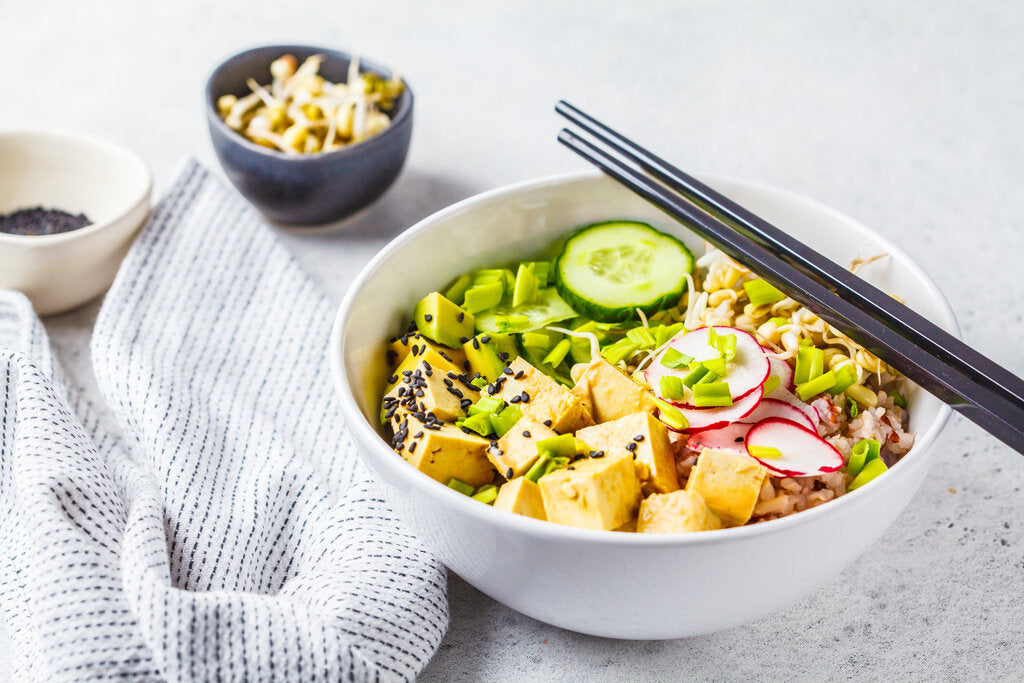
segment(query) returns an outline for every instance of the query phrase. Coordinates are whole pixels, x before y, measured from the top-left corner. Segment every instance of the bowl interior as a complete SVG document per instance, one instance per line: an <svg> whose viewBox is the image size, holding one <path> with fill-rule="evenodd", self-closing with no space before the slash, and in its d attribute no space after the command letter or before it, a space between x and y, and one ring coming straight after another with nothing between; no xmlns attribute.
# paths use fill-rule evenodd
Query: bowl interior
<svg viewBox="0 0 1024 683"><path fill-rule="evenodd" d="M211 118L221 128L246 147L278 157L294 161L310 158L304 155L292 156L253 143L226 126L217 114L216 102L219 97L228 94L239 96L248 94L252 91L247 84L247 79L253 78L262 85L270 83L270 63L285 54L293 54L300 64L310 56L320 54L324 56L318 73L330 82L347 82L348 70L353 56L346 52L313 46L295 45L274 45L252 48L227 59L213 71L206 85L206 107ZM412 105L411 89L406 81L406 87L391 111L387 112L392 120L392 125L382 135L395 128L400 121L408 115ZM360 56L360 70L374 72L386 78L393 76L393 70ZM315 158L344 153L350 146ZM364 143L381 137L375 136L368 139Z"/></svg>
<svg viewBox="0 0 1024 683"><path fill-rule="evenodd" d="M404 329L414 305L425 293L445 287L454 277L470 269L496 266L537 254L577 226L600 220L630 218L646 221L682 239L698 256L704 251L701 239L665 214L605 176L587 173L536 181L478 196L431 216L389 244L366 269L349 294L346 318L340 321L341 363L357 406L369 425L381 434L376 415L387 369L381 349L383 341ZM848 264L853 258L885 252L891 257L867 266L860 275L885 291L900 294L910 306L954 334L959 333L952 312L931 279L908 256L879 235L851 219L820 204L778 189L740 180L707 176L706 182L839 263ZM911 429L926 432L947 408L931 395L914 386L908 397L912 402Z"/></svg>
<svg viewBox="0 0 1024 683"><path fill-rule="evenodd" d="M97 228L118 218L135 206L149 193L152 179L148 169L140 159L129 151L99 139L59 131L25 130L0 132L0 212L6 213L18 209L38 206L85 214ZM87 227L70 235L91 230ZM34 240L51 238L29 237ZM8 239L19 236L3 235Z"/></svg>

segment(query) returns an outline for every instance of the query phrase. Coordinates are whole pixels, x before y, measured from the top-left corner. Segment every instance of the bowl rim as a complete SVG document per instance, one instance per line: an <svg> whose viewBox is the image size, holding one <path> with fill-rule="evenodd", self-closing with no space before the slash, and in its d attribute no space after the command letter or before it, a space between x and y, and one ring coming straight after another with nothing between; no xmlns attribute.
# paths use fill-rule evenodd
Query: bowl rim
<svg viewBox="0 0 1024 683"><path fill-rule="evenodd" d="M213 92L213 80L228 65L254 53L269 50L280 51L284 54L292 50L310 51L314 54L342 55L351 60L355 54L343 50L304 44L293 43L258 45L252 46L221 60L208 76L204 89L204 102L208 121L229 138L246 149L276 160L295 164L341 158L343 156L365 148L376 140L384 138L401 127L411 115L414 103L414 93L407 78L399 73L405 89L396 104L397 112L386 130L361 141L330 152L292 155L254 143L224 123L216 109L216 98ZM378 73L398 74L397 70L386 67L373 59L368 59L360 55L360 67L367 65L370 71ZM401 105L408 96L406 107Z"/></svg>
<svg viewBox="0 0 1024 683"><path fill-rule="evenodd" d="M0 243L21 247L32 246L49 246L84 238L102 231L118 223L144 203L148 204L152 196L153 180L152 172L140 156L128 148L100 137L59 128L26 126L0 129L0 145L4 144L5 139L34 136L54 140L71 140L93 146L108 154L119 156L130 165L134 165L144 180L140 191L131 195L117 215L106 221L95 223L73 230L50 235L19 235L0 231Z"/></svg>
<svg viewBox="0 0 1024 683"><path fill-rule="evenodd" d="M375 463L401 479L407 485L415 487L445 506L450 506L480 523L500 526L506 531L544 540L652 547L683 547L725 544L751 537L780 533L788 529L813 523L821 517L870 499L882 497L915 464L926 456L951 415L953 409L942 403L929 429L918 434L913 448L890 469L899 476L882 477L823 505L767 522L698 533L641 534L571 527L509 513L475 501L428 477L402 460L385 457L394 453L361 412L351 388L344 365L344 325L357 295L370 277L410 238L428 230L438 222L467 209L505 195L603 177L599 171L586 170L550 175L506 185L474 195L427 216L389 242L359 273L348 290L336 314L328 347L332 379L346 423L359 437L354 439L357 449L364 443L371 444L370 450L374 451ZM724 174L696 173L697 177L712 186L718 183L732 184L776 195L789 203L801 204L824 212L838 221L855 226L879 246L905 260L911 271L923 284L925 292L937 301L944 319L937 322L960 338L961 331L952 308L934 280L903 250L882 235L851 217L818 201L779 187Z"/></svg>

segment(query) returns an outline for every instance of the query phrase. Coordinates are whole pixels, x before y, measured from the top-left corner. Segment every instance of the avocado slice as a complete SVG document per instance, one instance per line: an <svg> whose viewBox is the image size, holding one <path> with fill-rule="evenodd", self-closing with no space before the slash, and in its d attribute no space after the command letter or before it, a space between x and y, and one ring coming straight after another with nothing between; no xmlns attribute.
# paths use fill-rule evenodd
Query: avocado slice
<svg viewBox="0 0 1024 683"><path fill-rule="evenodd" d="M416 305L414 312L414 320L418 329L424 336L445 346L456 348L462 345L468 338L473 336L474 324L474 317L438 292L431 292Z"/></svg>

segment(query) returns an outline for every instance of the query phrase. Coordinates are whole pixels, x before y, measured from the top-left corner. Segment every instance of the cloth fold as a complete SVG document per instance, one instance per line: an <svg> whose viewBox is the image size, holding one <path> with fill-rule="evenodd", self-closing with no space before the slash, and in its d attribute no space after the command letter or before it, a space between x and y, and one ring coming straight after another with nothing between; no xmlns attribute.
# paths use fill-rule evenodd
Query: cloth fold
<svg viewBox="0 0 1024 683"><path fill-rule="evenodd" d="M75 386L65 386L41 325L24 296L0 291L0 581L0 608L13 641L19 678L51 681L115 676L151 680L387 680L412 678L428 663L448 624L445 580L440 564L391 513L353 451L325 367L332 307L267 227L197 161L189 161L131 249L98 315L91 346L93 370L104 404L90 404Z"/></svg>

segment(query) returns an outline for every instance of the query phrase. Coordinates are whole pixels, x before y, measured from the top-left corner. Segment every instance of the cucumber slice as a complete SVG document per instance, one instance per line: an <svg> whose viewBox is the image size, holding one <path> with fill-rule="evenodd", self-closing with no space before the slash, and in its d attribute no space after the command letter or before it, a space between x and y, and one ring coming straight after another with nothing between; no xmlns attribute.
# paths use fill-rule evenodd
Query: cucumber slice
<svg viewBox="0 0 1024 683"><path fill-rule="evenodd" d="M577 313L564 301L554 287L539 289L530 303L514 306L508 300L476 316L475 320L476 328L479 332L494 333L508 333L521 332L538 329L557 322L576 317Z"/></svg>
<svg viewBox="0 0 1024 683"><path fill-rule="evenodd" d="M567 303L582 314L601 322L620 322L634 317L637 307L649 314L676 304L686 288L686 275L694 271L694 257L685 245L677 239L641 222L618 220L587 225L568 238L556 263L556 287Z"/></svg>

